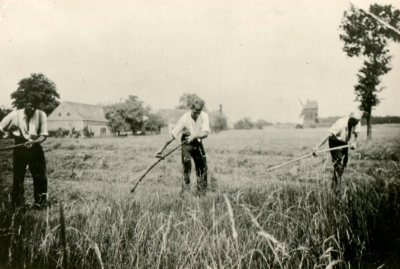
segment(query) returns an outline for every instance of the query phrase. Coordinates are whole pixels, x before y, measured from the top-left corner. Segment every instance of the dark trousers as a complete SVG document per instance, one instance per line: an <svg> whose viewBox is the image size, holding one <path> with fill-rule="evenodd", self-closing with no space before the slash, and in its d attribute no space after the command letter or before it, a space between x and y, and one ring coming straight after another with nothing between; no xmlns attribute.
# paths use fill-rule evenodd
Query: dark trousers
<svg viewBox="0 0 400 269"><path fill-rule="evenodd" d="M344 149L340 149L331 151L332 160L334 168L332 185L333 187L337 187L341 182L342 175L345 167L346 167L348 160L348 148L342 148ZM336 137L331 136L329 139L329 148L337 147L347 145L347 143L337 139Z"/></svg>
<svg viewBox="0 0 400 269"><path fill-rule="evenodd" d="M193 158L195 166L197 179L197 191L205 191L207 188L207 166L206 155L202 143L197 141L193 141L192 143L182 145L182 160L184 176L184 182L187 187L190 183L190 177L192 165L191 160Z"/></svg>
<svg viewBox="0 0 400 269"><path fill-rule="evenodd" d="M15 148L13 154L13 178L12 201L13 206L19 206L24 205L25 201L24 196L24 180L28 165L28 167L33 179L34 195L35 203L44 204L47 200L47 188L46 165L44 153L40 144L34 144L31 148L21 147ZM15 138L15 144L20 144L25 142L25 140L21 138Z"/></svg>

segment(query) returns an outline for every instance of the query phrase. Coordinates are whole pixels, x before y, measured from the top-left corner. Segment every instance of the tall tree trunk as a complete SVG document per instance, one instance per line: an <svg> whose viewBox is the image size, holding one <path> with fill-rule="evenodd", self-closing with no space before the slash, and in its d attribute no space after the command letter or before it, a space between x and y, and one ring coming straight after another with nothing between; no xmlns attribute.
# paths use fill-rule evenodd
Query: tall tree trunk
<svg viewBox="0 0 400 269"><path fill-rule="evenodd" d="M371 118L371 111L368 111L366 114L367 130L367 140L371 140L372 138L372 133Z"/></svg>

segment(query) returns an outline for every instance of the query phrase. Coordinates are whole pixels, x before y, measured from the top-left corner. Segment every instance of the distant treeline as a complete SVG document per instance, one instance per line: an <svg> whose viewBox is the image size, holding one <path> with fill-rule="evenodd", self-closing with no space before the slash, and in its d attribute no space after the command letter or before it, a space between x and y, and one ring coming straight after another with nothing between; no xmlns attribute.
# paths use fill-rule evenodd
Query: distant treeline
<svg viewBox="0 0 400 269"><path fill-rule="evenodd" d="M391 124L400 123L400 116L373 116L371 119L371 124ZM319 118L318 123L320 125L329 125L333 124L336 120L340 118L339 116L337 116L333 117ZM366 125L366 121L364 117L361 122L362 125Z"/></svg>
<svg viewBox="0 0 400 269"><path fill-rule="evenodd" d="M372 117L371 122L373 124L385 124L396 123L400 123L400 116L385 116L381 117L377 116L379 117ZM362 121L362 125L366 125L366 121L363 117Z"/></svg>
<svg viewBox="0 0 400 269"><path fill-rule="evenodd" d="M243 118L234 123L233 129L261 129L264 127L269 126L274 124L269 122L268 122L262 119L260 119L255 122L254 122L248 117L244 117L246 118Z"/></svg>

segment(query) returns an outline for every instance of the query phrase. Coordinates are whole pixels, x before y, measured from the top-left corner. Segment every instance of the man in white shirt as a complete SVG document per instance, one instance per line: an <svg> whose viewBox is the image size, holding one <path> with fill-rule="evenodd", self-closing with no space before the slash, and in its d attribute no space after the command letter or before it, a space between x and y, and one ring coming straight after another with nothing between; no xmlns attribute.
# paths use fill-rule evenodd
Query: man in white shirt
<svg viewBox="0 0 400 269"><path fill-rule="evenodd" d="M14 138L16 144L24 144L24 146L14 148L13 155L13 178L12 201L13 208L24 206L25 202L24 195L24 180L26 172L28 166L33 179L35 207L45 206L47 203L47 188L46 163L44 153L40 143L45 141L48 135L47 126L47 115L42 111L37 109L40 101L40 97L34 94L30 94L25 108L16 110L9 113L0 123L0 137L9 132Z"/></svg>
<svg viewBox="0 0 400 269"><path fill-rule="evenodd" d="M315 155L320 147L328 140L329 148L331 148L348 145L349 144L350 149L356 149L356 144L358 135L360 131L360 125L361 113L358 111L356 111L351 113L348 117L343 117L339 119L332 125L327 134L313 150L313 154ZM348 148L344 148L342 149L332 150L331 152L332 160L334 167L333 179L332 186L335 189L340 185L344 169L347 164L348 160Z"/></svg>
<svg viewBox="0 0 400 269"><path fill-rule="evenodd" d="M191 106L191 110L183 115L179 120L171 132L172 137L171 140L167 141L164 147L157 153L156 157L161 158L163 150L174 140L180 138L182 142L187 141L182 146L182 159L184 179L182 191L190 190L191 159L193 158L195 165L197 180L197 190L199 194L204 194L207 188L207 165L206 156L202 142L202 139L206 138L210 132L209 121L209 117L207 113L203 111L204 101L200 99L196 99Z"/></svg>

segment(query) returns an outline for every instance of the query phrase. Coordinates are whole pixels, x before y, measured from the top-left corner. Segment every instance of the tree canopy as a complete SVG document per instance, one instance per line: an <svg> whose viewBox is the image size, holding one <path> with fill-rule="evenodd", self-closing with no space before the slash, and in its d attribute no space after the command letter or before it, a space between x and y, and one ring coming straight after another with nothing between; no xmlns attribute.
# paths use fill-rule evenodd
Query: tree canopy
<svg viewBox="0 0 400 269"><path fill-rule="evenodd" d="M175 108L180 109L190 109L192 104L195 99L201 99L197 94L193 93L185 93L180 97L179 101L179 105ZM205 109L204 107L203 109Z"/></svg>
<svg viewBox="0 0 400 269"><path fill-rule="evenodd" d="M39 109L44 111L46 114L50 114L59 104L58 100L60 97L58 93L56 88L56 84L45 76L41 73L37 74L31 74L31 76L23 79L18 82L18 89L11 94L11 98L15 100L11 104L18 109L24 108L27 102L29 94L34 94L40 97Z"/></svg>
<svg viewBox="0 0 400 269"><path fill-rule="evenodd" d="M267 121L263 119L258 119L255 123L256 128L259 129L263 129L264 127L273 125L272 123Z"/></svg>
<svg viewBox="0 0 400 269"><path fill-rule="evenodd" d="M255 127L255 125L253 121L250 118L246 117L242 119L241 119L234 123L234 129L251 129Z"/></svg>
<svg viewBox="0 0 400 269"><path fill-rule="evenodd" d="M119 135L126 132L130 130L130 128L123 115L123 112L124 108L121 102L116 104L110 105L105 107L105 116L109 123L108 123L112 133Z"/></svg>
<svg viewBox="0 0 400 269"><path fill-rule="evenodd" d="M217 133L228 129L228 120L225 115L225 114L219 112L215 112L217 113L214 113L213 117L210 123L212 130Z"/></svg>
<svg viewBox="0 0 400 269"><path fill-rule="evenodd" d="M378 94L384 87L378 87L381 81L380 77L387 73L391 70L390 61L392 56L389 53L388 43L391 41L400 42L400 36L397 32L384 24L388 24L396 29L400 29L400 11L389 5L382 6L375 4L370 6L368 13L352 6L349 11L345 11L341 27L343 31L340 37L344 42L343 49L349 57L362 57L363 61L363 65L360 69L357 75L358 79L358 83L355 87L356 100L360 102L360 110L364 112L367 124L367 136L369 140L372 137L371 122L372 109L379 104L380 100Z"/></svg>
<svg viewBox="0 0 400 269"><path fill-rule="evenodd" d="M147 132L154 133L159 133L162 127L166 126L167 125L165 122L164 118L158 113L152 112L153 111L149 108L146 108L146 113L147 117L145 118L144 125L144 129L147 134Z"/></svg>
<svg viewBox="0 0 400 269"><path fill-rule="evenodd" d="M262 129L267 126L273 125L273 124L262 119L259 119L255 122L254 122L250 119L252 118L247 117L243 118L234 123L234 129Z"/></svg>
<svg viewBox="0 0 400 269"><path fill-rule="evenodd" d="M143 102L139 100L137 96L130 95L124 102L118 103L111 105L105 107L105 116L108 121L109 119L109 125L113 133L118 134L118 135L123 132L131 131L133 135L148 132L156 133L160 132L161 127L166 126L162 118L159 114L152 112L150 107L144 107Z"/></svg>

